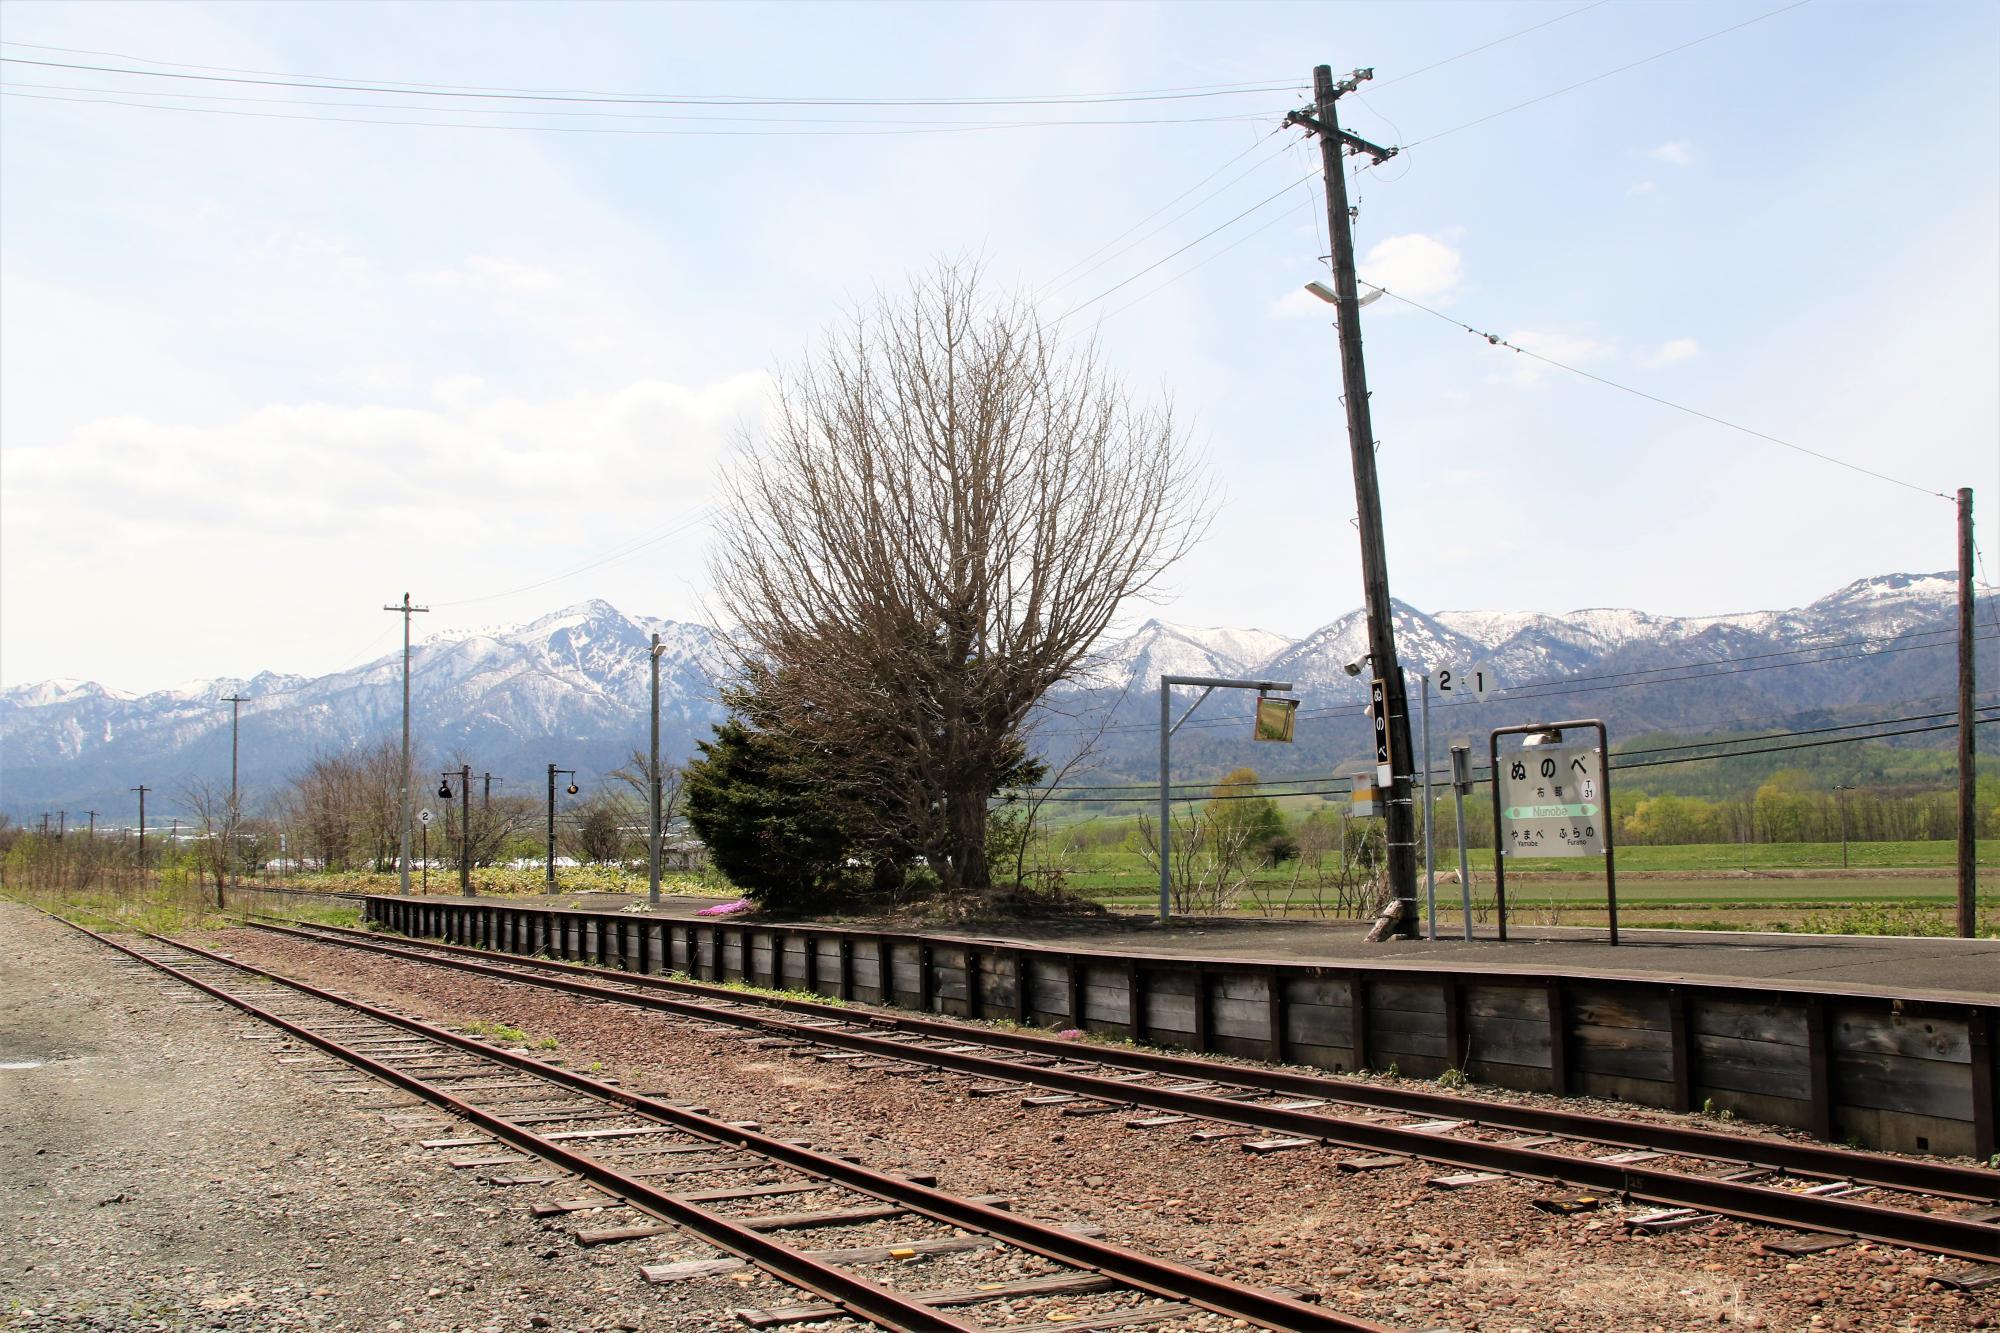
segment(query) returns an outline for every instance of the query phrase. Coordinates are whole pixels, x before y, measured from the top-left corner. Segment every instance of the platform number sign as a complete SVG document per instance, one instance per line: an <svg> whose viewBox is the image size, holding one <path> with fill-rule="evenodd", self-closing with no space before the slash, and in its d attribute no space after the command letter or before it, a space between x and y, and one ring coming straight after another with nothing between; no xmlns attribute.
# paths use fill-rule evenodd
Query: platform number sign
<svg viewBox="0 0 2000 1333"><path fill-rule="evenodd" d="M434 816L433 812L429 808L418 810L417 818L421 824L427 826L433 822Z"/></svg>
<svg viewBox="0 0 2000 1333"><path fill-rule="evenodd" d="M1597 747L1567 747L1543 746L1500 752L1498 770L1503 852L1512 857L1570 857L1605 853L1602 754Z"/></svg>
<svg viewBox="0 0 2000 1333"><path fill-rule="evenodd" d="M1436 690L1441 697L1448 700L1467 697L1483 702L1497 685L1492 669L1482 664L1464 667L1442 667L1437 670L1434 678Z"/></svg>

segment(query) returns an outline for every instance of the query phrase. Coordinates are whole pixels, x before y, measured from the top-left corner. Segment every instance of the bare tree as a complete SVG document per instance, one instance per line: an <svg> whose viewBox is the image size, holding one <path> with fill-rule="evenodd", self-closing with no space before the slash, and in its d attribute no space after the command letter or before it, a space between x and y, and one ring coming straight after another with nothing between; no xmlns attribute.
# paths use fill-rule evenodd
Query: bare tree
<svg viewBox="0 0 2000 1333"><path fill-rule="evenodd" d="M990 794L1024 763L1023 721L1048 688L1074 675L1125 599L1146 593L1203 532L1209 506L1184 437L1167 405L1139 405L1086 345L1068 349L1024 300L986 300L971 268L943 265L898 303L885 297L830 338L814 361L779 380L772 427L732 467L713 565L719 599L738 629L732 645L745 687L758 695L765 724L789 735L867 798L881 833L912 846L948 889L986 890L991 880L984 844Z"/></svg>
<svg viewBox="0 0 2000 1333"><path fill-rule="evenodd" d="M190 777L179 789L180 802L196 827L195 864L197 880L212 878L215 889L217 907L222 905L230 857L229 841L234 821L234 811L228 784Z"/></svg>

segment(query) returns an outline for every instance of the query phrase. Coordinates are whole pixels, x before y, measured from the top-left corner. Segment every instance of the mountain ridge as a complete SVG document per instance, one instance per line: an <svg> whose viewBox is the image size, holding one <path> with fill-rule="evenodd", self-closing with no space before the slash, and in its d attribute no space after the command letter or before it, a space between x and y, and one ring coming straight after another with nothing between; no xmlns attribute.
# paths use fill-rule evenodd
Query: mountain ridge
<svg viewBox="0 0 2000 1333"><path fill-rule="evenodd" d="M1625 673L1648 688L1575 687L1624 734L1667 729L1702 731L1778 711L1832 715L1950 686L1951 653L1904 651L1948 644L1956 623L1953 574L1888 574L1854 581L1802 607L1684 618L1602 606L1569 612L1439 611L1394 602L1399 656L1414 676L1441 666L1486 666L1504 688L1560 685L1572 676ZM662 634L662 742L669 759L683 761L723 713L713 681L724 660L717 632L703 624L629 615L593 597L514 625L439 632L412 644L412 718L425 765L457 757L525 783L551 762L592 775L617 767L645 738L650 635ZM315 752L359 747L400 732L401 649L319 678L267 672L132 694L94 681L50 680L0 688L0 809L19 816L60 805L122 809L137 781L164 787L185 776L227 777L229 694L243 693L243 759L252 792L269 796ZM1095 726L1096 771L1138 775L1158 765L1153 719L1160 673L1290 680L1314 721L1289 760L1326 766L1349 760L1366 739L1351 708L1365 697L1366 681L1343 670L1366 655L1365 616L1356 608L1295 641L1262 629L1186 626L1154 618L1101 647L1075 682L1058 689L1037 742L1051 763L1065 763ZM1186 730L1175 742L1177 772L1270 761L1269 751L1211 726ZM1443 723L1467 735L1509 711L1505 695L1488 707L1447 707ZM1814 648L1851 650L1809 672L1774 669ZM1761 670L1693 671L1763 654L1780 659ZM1204 706L1205 716L1224 719L1245 706L1224 696ZM1982 642L1981 673L1992 682L2000 648Z"/></svg>

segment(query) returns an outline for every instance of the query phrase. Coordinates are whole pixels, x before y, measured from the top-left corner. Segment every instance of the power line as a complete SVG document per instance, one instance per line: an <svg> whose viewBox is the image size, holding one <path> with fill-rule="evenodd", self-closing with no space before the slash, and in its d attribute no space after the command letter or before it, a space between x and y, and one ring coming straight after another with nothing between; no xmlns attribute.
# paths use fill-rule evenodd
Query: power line
<svg viewBox="0 0 2000 1333"><path fill-rule="evenodd" d="M1745 667L1734 670L1701 672L1700 668L1807 654L1878 643L1889 646L1843 656L1775 664L1780 667L1860 660L1885 653L1951 646L1955 639L1931 643L1907 644L1900 640L1913 637L1957 633L1954 629L1915 630L1899 636L1871 636L1768 653L1676 663L1630 671L1561 677L1523 683L1495 692L1508 702L1523 702L1588 692L1609 686L1576 689L1568 688L1581 682L1628 680L1632 687L1702 680L1776 667ZM1366 705L1355 703L1299 710L1299 718L1323 717L1361 711ZM1198 720L1185 723L1186 729L1241 725L1241 716ZM1106 728L1106 732L1153 731L1153 723L1138 723ZM1638 680L1630 678L1681 670L1690 674L1656 680ZM1479 700L1442 702L1434 706L1444 708L1479 706ZM1042 735L1082 734L1096 729L1085 727L1046 732Z"/></svg>
<svg viewBox="0 0 2000 1333"><path fill-rule="evenodd" d="M1761 734L1720 737L1674 745L1615 749L1615 756L1653 755L1808 736L1956 717L1956 709L1946 711L1789 730L1766 730ZM1045 793L1100 792L1158 792L1158 783L1135 783L1127 784L1073 784L1013 790L1026 797ZM1284 785L1313 784L1338 780L1342 774L1326 773L1283 778L1262 779L1254 783L1191 782L1172 785L1183 789L1194 788L1210 790L1223 785L1260 788ZM1907 705L1950 696L1928 696L1922 699L1903 701ZM2000 708L2000 702L1978 706L1982 709ZM1734 752L1724 752L1704 757L1723 758ZM1272 797L1297 793L1267 792Z"/></svg>
<svg viewBox="0 0 2000 1333"><path fill-rule="evenodd" d="M1493 48L1600 7L1609 0L1593 0L1589 4L1508 34L1407 72L1375 83L1376 90L1414 78L1457 61Z"/></svg>
<svg viewBox="0 0 2000 1333"><path fill-rule="evenodd" d="M1405 145L1405 150L1445 137L1579 89L1686 50L1808 4L1812 0L1794 0L1794 2L1615 68L1479 117Z"/></svg>
<svg viewBox="0 0 2000 1333"><path fill-rule="evenodd" d="M1044 119L947 126L917 126L902 128L820 128L791 126L769 129L653 129L637 127L488 123L376 117L294 114L128 101L121 97L65 96L0 88L0 97L90 105L104 105L163 112L311 122L485 131L656 137L855 137L977 133L1027 129L1163 125L1267 120L1265 115L1067 120Z"/></svg>
<svg viewBox="0 0 2000 1333"><path fill-rule="evenodd" d="M1298 79L1218 85L1198 85L1177 89L987 97L822 97L737 94L643 94L521 89L349 79L327 76L251 71L220 73L189 73L1 56L0 62L144 78L239 85L476 100L678 106L899 107L1067 106L1192 100L1297 91ZM141 57L117 56L121 59L153 63ZM211 69L220 67L179 66L183 69ZM3 44L27 48L28 44L9 42Z"/></svg>
<svg viewBox="0 0 2000 1333"><path fill-rule="evenodd" d="M1781 438L1579 368L1511 342L1501 336L1478 329L1452 316L1375 284L1363 282L1375 290L1487 341L1490 345L1506 347L1517 353L1617 390L1811 457L1923 494L1949 500L1953 497L1926 487Z"/></svg>
<svg viewBox="0 0 2000 1333"><path fill-rule="evenodd" d="M631 544L564 572L507 590L436 603L439 608L462 606L504 598L540 589L626 558L642 550L690 530L712 520L720 511L720 505L710 505L691 516L676 521L664 529Z"/></svg>
<svg viewBox="0 0 2000 1333"><path fill-rule="evenodd" d="M885 126L955 130L1019 127L1043 122L942 119L722 115L676 112L554 109L549 108L421 107L421 111L446 115L569 117L786 126L870 127ZM343 100L321 100L287 97L263 97L107 88L84 85L11 81L0 83L0 88L241 104L338 109L410 111L410 104ZM1252 114L1159 119L1148 123L1201 123L1264 119ZM1137 123L1130 120L1067 121L1063 124L1114 124ZM176 109L168 105L156 109Z"/></svg>
<svg viewBox="0 0 2000 1333"><path fill-rule="evenodd" d="M1283 156L1290 144L1279 144L1279 153L1268 156L1201 197L1151 230L1107 254L1102 253L1189 194L1269 142L1283 127L1277 127L1270 131L1223 166L1127 229L1043 286L1036 294L1038 300L1051 296L1143 243L1253 174L1270 161Z"/></svg>
<svg viewBox="0 0 2000 1333"><path fill-rule="evenodd" d="M1957 730L1957 723L1943 723L1865 735L1816 740L1708 755L1694 755L1624 764L1610 763L1612 771L1688 764L1886 739L1895 737ZM1296 797L1351 795L1350 789L1337 787L1302 791L1213 796L1170 795L1168 799L1184 803L1232 800L1271 800ZM1109 798L1080 795L1051 795L1040 799L1046 802L1115 804L1151 803L1156 796L1113 797ZM1491 781L1491 772L1475 772L1469 778L1473 786ZM1975 718L1974 726L2000 724L2000 715ZM1986 711L2000 706L1985 705Z"/></svg>
<svg viewBox="0 0 2000 1333"><path fill-rule="evenodd" d="M1315 171L1297 180L1289 181L1277 191L1173 251L1065 312L1053 322L1058 325L1080 311L1094 304L1175 258L1212 236L1262 209L1289 192L1301 183L1317 178L1319 173Z"/></svg>

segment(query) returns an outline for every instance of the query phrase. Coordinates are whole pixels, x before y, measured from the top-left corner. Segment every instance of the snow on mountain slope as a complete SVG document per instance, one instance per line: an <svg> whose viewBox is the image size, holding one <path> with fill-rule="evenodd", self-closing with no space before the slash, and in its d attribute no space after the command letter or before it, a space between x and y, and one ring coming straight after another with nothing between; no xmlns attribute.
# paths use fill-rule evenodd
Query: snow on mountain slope
<svg viewBox="0 0 2000 1333"><path fill-rule="evenodd" d="M725 660L717 634L703 625L629 616L594 598L517 625L440 634L413 645L412 721L424 752L443 761L453 754L522 777L552 762L598 771L621 763L645 735L650 635L662 635L663 740L671 757L684 758L722 715L714 684ZM138 696L75 679L0 687L0 738L6 753L0 807L17 813L75 800L117 809L135 781L171 783L186 772L227 773L230 693L241 693L244 770L268 792L316 751L372 744L399 731L401 656L400 651L311 680L272 673L200 682ZM1856 581L1801 608L1710 616L1666 616L1609 607L1568 612L1450 611L1430 615L1399 601L1393 608L1399 656L1411 672L1484 664L1493 670L1502 689L1593 671L1628 672L1835 644L1855 660L1880 648L1951 641L1957 580L1951 574L1890 574ZM1103 647L1081 679L1063 689L1078 716L1093 709L1143 712L1162 673L1290 680L1299 696L1323 705L1359 701L1366 684L1343 669L1367 654L1365 617L1353 609L1296 642L1262 630L1175 625L1155 619ZM1629 726L1704 729L1783 708L1848 707L1945 688L1930 677L1948 669L1950 653L1907 652L1885 657L1871 676L1856 662L1820 669L1709 677L1692 685L1591 694L1591 705Z"/></svg>

